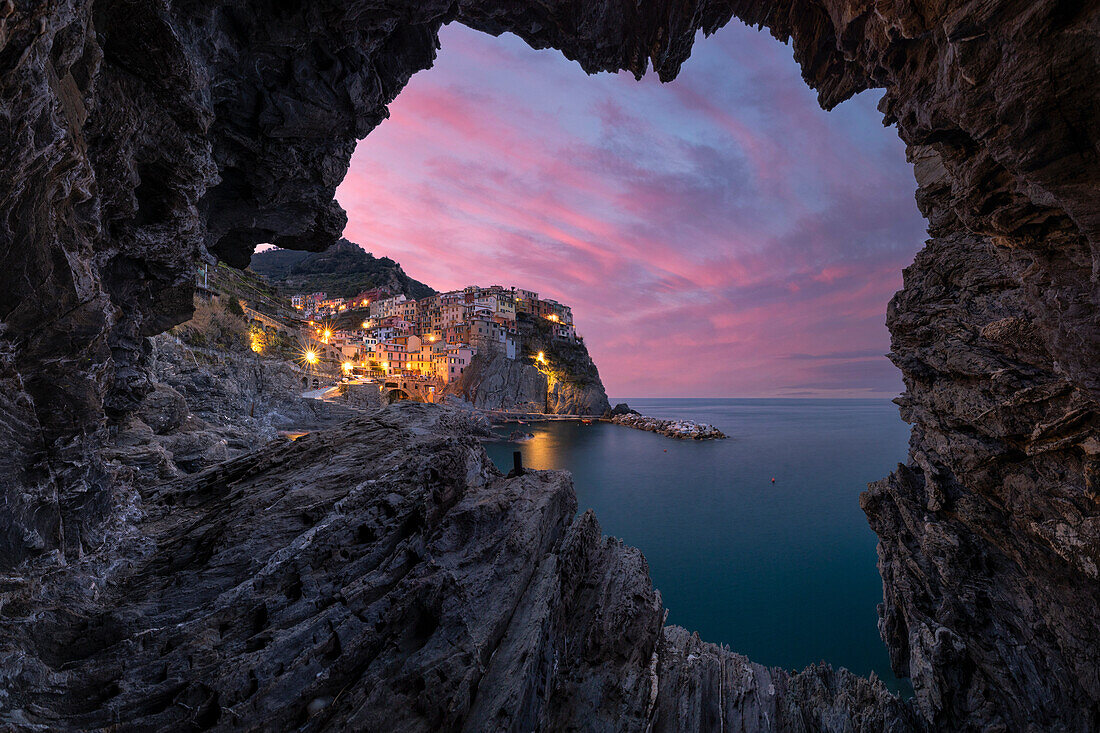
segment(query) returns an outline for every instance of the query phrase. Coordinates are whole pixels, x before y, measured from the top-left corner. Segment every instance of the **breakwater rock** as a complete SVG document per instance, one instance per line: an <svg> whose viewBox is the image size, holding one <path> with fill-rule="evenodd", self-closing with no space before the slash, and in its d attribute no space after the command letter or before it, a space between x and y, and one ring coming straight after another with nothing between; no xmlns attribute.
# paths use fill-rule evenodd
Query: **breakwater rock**
<svg viewBox="0 0 1100 733"><path fill-rule="evenodd" d="M507 479L494 466L472 433L470 412L405 402L294 441L275 441L255 452L141 493L142 510L111 553L74 560L43 585L30 574L6 577L1 590L0 653L5 691L0 720L5 729L98 730L124 726L132 730L263 729L409 731L761 729L909 730L919 725L915 710L876 682L818 665L796 674L764 667L676 627L664 627L665 610L641 552L603 535L591 511L578 516L570 475L532 470Z"/></svg>
<svg viewBox="0 0 1100 733"><path fill-rule="evenodd" d="M712 425L700 423L689 420L665 420L633 413L613 415L610 419L611 423L646 431L658 433L672 438L701 440L722 439L729 437Z"/></svg>

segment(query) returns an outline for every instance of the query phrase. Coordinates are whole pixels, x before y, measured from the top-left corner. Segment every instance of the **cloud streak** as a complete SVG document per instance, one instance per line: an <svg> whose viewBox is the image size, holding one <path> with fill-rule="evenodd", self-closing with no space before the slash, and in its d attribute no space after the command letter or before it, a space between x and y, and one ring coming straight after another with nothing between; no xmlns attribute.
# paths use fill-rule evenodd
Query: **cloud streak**
<svg viewBox="0 0 1100 733"><path fill-rule="evenodd" d="M622 74L590 77L555 52L534 52L513 37L492 38L452 25L441 34L442 48L435 68L415 76L390 109L391 117L359 145L337 197L350 214L346 237L401 262L408 273L441 289L476 283L514 284L568 302L612 396L822 396L893 395L901 388L900 378L883 355L890 346L883 322L887 302L925 236L901 142L880 124L874 100L866 93L826 115L801 80L788 48L740 25L700 41L677 81L667 85Z"/></svg>

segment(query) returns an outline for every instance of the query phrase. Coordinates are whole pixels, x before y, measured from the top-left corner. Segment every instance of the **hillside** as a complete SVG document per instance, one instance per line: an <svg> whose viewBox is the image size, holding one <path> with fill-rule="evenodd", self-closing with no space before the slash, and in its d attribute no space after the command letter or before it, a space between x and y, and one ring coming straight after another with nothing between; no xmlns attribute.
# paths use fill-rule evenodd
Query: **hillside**
<svg viewBox="0 0 1100 733"><path fill-rule="evenodd" d="M344 238L325 251L314 253L275 249L253 254L249 267L255 272L262 275L284 293L324 291L331 297L350 297L368 289L383 288L393 294L404 294L410 298L422 298L435 293L432 288L408 276L397 262L387 257L377 258Z"/></svg>

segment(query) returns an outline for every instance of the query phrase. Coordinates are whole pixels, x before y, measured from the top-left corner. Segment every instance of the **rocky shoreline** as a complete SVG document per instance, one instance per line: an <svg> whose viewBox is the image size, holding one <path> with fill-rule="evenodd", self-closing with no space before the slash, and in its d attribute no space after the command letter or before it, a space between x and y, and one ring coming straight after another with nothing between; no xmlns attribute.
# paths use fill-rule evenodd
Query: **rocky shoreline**
<svg viewBox="0 0 1100 733"><path fill-rule="evenodd" d="M690 420L665 420L633 413L612 415L609 421L614 424L621 425L645 431L658 433L667 437L678 439L711 440L728 438L728 436L711 424L700 423Z"/></svg>
<svg viewBox="0 0 1100 733"><path fill-rule="evenodd" d="M173 481L143 486L130 500L135 523L115 547L57 569L52 583L42 585L32 576L10 577L1 591L0 647L9 702L0 706L0 728L98 730L124 725L136 730L263 728L277 720L301 730L595 730L921 730L917 710L879 682L817 664L797 673L763 666L664 621L667 612L640 551L604 534L591 511L579 514L571 477L566 472L527 470L520 476L502 476L477 440L477 414L436 405L401 402L291 441L273 440L252 452Z"/></svg>

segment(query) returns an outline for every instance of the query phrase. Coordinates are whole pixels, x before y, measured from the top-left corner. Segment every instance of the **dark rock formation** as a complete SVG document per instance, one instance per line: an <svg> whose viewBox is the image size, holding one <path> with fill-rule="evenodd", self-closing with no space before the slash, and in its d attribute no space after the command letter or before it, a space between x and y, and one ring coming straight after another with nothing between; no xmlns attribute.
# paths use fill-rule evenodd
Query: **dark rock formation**
<svg viewBox="0 0 1100 733"><path fill-rule="evenodd" d="M502 354L477 354L465 368L461 377L447 385L446 394L459 397L476 409L532 413L544 413L549 411L547 379L533 364L508 359Z"/></svg>
<svg viewBox="0 0 1100 733"><path fill-rule="evenodd" d="M363 250L360 246L345 239L341 239L322 253L312 253L289 250L269 250L252 255L250 262L251 269L279 287L284 293L324 291L331 297L352 297L366 290L381 289L393 295L403 294L412 299L424 298L437 292L425 284L409 277L398 263L387 257L377 258Z"/></svg>
<svg viewBox="0 0 1100 733"><path fill-rule="evenodd" d="M282 359L259 356L244 348L233 350L190 347L175 337L163 335L154 338L150 363L155 386L134 412L112 428L103 456L120 470L134 469L134 480L145 485L191 473L259 448L283 431L312 430L337 424L357 414L363 408L362 399L345 405L302 398L304 374ZM382 404L378 398L371 407L375 409Z"/></svg>
<svg viewBox="0 0 1100 733"><path fill-rule="evenodd" d="M528 471L518 478L504 479L471 435L466 413L436 406L404 403L293 442L281 441L191 477L141 492L142 514L110 555L87 557L60 571L44 589L30 580L6 581L3 592L5 633L0 638L4 667L6 696L0 718L6 726L60 729L194 729L271 728L389 730L657 730L778 727L783 729L908 730L919 724L914 712L876 682L817 666L796 675L762 667L676 628L661 628L665 613L640 552L603 536L591 512L579 516L569 474Z"/></svg>
<svg viewBox="0 0 1100 733"><path fill-rule="evenodd" d="M898 400L904 417L915 425L911 443L911 463L870 488L861 501L880 540L879 553L886 594L881 625L897 672L911 676L919 700L940 727L961 728L974 719L1011 730L1020 719L1059 720L1069 729L1089 730L1100 724L1095 700L1100 699L1100 651L1095 642L1100 595L1095 487L1090 487L1100 449L1095 402L1055 370L1023 294L989 241L949 237L933 239L906 273L905 288L894 299L889 313L895 360L906 375L907 392Z"/></svg>
<svg viewBox="0 0 1100 733"><path fill-rule="evenodd" d="M605 416L610 418L622 415L636 415L640 414L635 410L631 409L627 403L617 403Z"/></svg>
<svg viewBox="0 0 1100 733"><path fill-rule="evenodd" d="M536 645L561 617L520 614L529 627L471 625L465 647L439 649L422 644L455 584L479 580L438 572L404 610L426 621L405 628L390 614L343 616L348 594L303 607L293 575L269 577L232 549L239 537L253 538L276 572L292 532L289 514L270 527L239 483L262 492L247 476L296 453L241 457L200 483L143 496L104 455L109 429L123 432L152 386L147 338L189 317L194 262L215 257L243 267L257 242L318 251L337 239L344 217L332 199L357 139L372 130L411 74L431 64L441 23L455 19L489 33L515 32L536 48L557 47L588 70L654 70L669 80L687 56L699 28L710 33L735 15L788 41L826 109L867 87L885 89L881 109L908 145L932 238L889 311L896 361L907 379L902 414L915 425L909 464L869 491L863 503L880 538L885 592L882 627L898 669L912 672L922 714L940 727L1086 730L1100 728L1100 615L1097 610L1100 351L1100 4L1068 1L794 0L665 3L479 0L393 4L95 0L0 3L0 253L0 470L3 476L0 564L13 571L4 581L4 714L8 722L111 726L123 715L168 727L230 725L237 705L248 724L304 705L335 726L342 720L417 725L437 724L433 670L445 674L473 725L505 710L503 722L631 727L634 666L653 636L635 630L608 640L596 630L561 647L608 671L597 694L567 656L508 655L510 672L482 678L484 640L508 631ZM582 617L595 603L628 620L600 568L630 563L630 553L601 549L556 556L550 531L523 535L485 564L505 576L559 581L538 558L603 558L564 608ZM843 727L865 696L825 671L793 689L830 695L814 714L767 717L768 725ZM454 486L437 468L374 505L348 504L347 522L405 501L423 507L424 527L450 513L424 500L424 486ZM331 565L375 593L414 562L408 553L382 565ZM333 495L323 488L285 498L304 528ZM547 658L564 664L571 693L541 708ZM340 688L375 663L385 686ZM680 696L684 720L716 721ZM442 544L431 562L445 565L455 544ZM644 615L647 593L638 589L631 612ZM137 443L157 432L144 422L131 436ZM137 524L144 501L161 514ZM346 619L363 644L345 644ZM282 697L263 685L285 682ZM446 470L467 466L452 454ZM472 519L461 532L485 529Z"/></svg>

